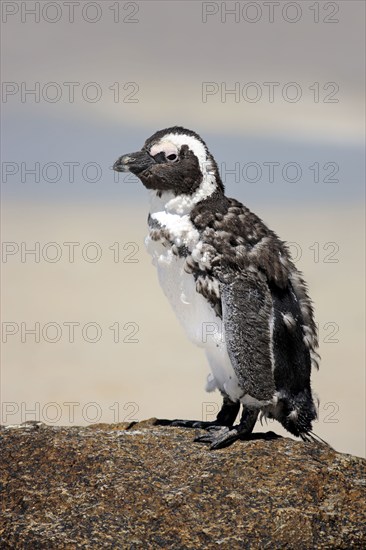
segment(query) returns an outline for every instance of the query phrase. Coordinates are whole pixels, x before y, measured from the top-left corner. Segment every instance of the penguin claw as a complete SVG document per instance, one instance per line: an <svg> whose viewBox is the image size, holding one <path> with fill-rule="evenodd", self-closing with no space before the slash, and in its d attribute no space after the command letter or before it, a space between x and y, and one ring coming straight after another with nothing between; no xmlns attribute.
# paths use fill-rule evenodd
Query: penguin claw
<svg viewBox="0 0 366 550"><path fill-rule="evenodd" d="M205 421L191 420L177 419L172 420L162 419L158 419L155 423L155 425L161 425L177 427L194 428L206 429L217 428L222 427L217 425L216 421L211 422Z"/></svg>
<svg viewBox="0 0 366 550"><path fill-rule="evenodd" d="M230 429L226 426L225 426L217 424L212 424L205 428L209 432L216 432L225 429Z"/></svg>
<svg viewBox="0 0 366 550"><path fill-rule="evenodd" d="M206 433L207 434L201 435L199 436L194 439L194 442L207 443L212 443L212 437L210 434Z"/></svg>
<svg viewBox="0 0 366 550"><path fill-rule="evenodd" d="M192 420L176 420L172 422L172 426L181 427L195 428L206 429L211 429L213 426L211 422Z"/></svg>
<svg viewBox="0 0 366 550"><path fill-rule="evenodd" d="M235 428L231 429L227 427L216 427L220 429L212 430L210 429L207 433L198 437L194 439L195 442L206 443L210 443L210 449L214 450L226 447L230 445L240 438L240 432Z"/></svg>

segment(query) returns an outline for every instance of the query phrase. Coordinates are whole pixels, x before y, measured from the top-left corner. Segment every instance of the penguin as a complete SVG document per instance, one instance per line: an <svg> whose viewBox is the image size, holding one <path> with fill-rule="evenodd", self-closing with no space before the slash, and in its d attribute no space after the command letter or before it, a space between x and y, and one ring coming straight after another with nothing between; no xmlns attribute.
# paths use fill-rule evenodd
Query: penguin
<svg viewBox="0 0 366 550"><path fill-rule="evenodd" d="M311 389L311 369L319 367L318 340L313 308L303 277L292 261L288 247L260 218L235 198L227 198L216 162L202 138L195 132L178 125L155 132L145 143L140 151L122 155L114 164L113 169L119 172L130 172L138 177L149 192L150 200L146 246L156 267L160 284L189 339L204 350L210 367L206 388L210 392L218 389L223 399L222 408L213 422L189 420L160 420L164 424L205 429L205 433L194 440L210 444L211 449L223 448L240 439L249 438L258 417L276 419L289 432L305 441L322 440L312 432L312 423L317 417L316 401ZM241 407L240 422L234 423Z"/></svg>

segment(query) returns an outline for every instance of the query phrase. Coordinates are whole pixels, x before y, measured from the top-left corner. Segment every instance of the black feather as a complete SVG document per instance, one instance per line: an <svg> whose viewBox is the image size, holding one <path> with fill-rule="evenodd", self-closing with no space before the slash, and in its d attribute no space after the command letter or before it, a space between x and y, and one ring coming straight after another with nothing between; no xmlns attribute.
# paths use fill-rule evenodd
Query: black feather
<svg viewBox="0 0 366 550"><path fill-rule="evenodd" d="M312 397L310 381L311 367L311 359L309 350L304 341L304 323L298 299L290 283L286 289L279 289L274 283L270 283L273 306L273 334L274 376L276 388L279 394L279 400L276 417L288 431L297 436L311 431L312 421L317 417L316 408ZM294 323L290 326L283 320L286 315L292 316Z"/></svg>

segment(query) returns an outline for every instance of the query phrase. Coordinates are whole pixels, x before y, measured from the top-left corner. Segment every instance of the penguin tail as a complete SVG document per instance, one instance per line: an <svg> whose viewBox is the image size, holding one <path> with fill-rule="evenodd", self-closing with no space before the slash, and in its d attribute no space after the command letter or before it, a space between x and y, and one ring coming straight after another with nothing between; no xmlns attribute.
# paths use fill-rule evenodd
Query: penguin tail
<svg viewBox="0 0 366 550"><path fill-rule="evenodd" d="M307 432L299 433L299 436L304 442L319 443L333 449L329 443L313 432L311 431Z"/></svg>
<svg viewBox="0 0 366 550"><path fill-rule="evenodd" d="M305 388L296 393L291 393L282 389L278 394L278 400L274 412L274 417L281 423L284 428L297 437L299 437L303 434L308 434L312 433L312 423L317 417L317 411L310 389Z"/></svg>

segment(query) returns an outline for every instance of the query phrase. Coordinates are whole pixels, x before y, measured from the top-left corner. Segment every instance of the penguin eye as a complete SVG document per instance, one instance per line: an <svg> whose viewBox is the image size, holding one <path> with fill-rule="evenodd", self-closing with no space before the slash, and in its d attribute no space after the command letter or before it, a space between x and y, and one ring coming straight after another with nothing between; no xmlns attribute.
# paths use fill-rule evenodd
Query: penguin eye
<svg viewBox="0 0 366 550"><path fill-rule="evenodd" d="M180 159L179 158L179 152L178 147L169 141L164 141L153 145L150 150L149 154L155 158L157 162L164 163L162 162L173 163Z"/></svg>

